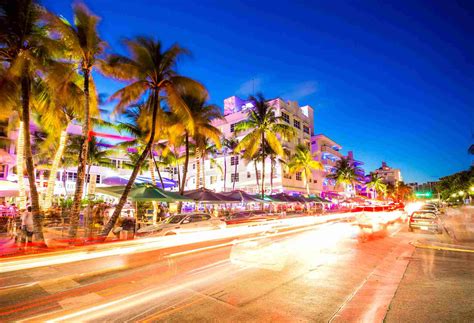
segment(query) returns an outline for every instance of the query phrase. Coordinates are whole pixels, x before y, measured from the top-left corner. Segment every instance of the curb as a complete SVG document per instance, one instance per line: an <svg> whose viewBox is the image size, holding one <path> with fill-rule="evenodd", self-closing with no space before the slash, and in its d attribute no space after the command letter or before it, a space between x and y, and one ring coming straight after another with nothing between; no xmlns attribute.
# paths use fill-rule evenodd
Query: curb
<svg viewBox="0 0 474 323"><path fill-rule="evenodd" d="M428 245L420 243L417 241L415 242L410 242L410 244L417 248L428 249L437 250L448 251L461 252L470 253L474 253L474 249L455 248L451 247L440 246L432 245Z"/></svg>

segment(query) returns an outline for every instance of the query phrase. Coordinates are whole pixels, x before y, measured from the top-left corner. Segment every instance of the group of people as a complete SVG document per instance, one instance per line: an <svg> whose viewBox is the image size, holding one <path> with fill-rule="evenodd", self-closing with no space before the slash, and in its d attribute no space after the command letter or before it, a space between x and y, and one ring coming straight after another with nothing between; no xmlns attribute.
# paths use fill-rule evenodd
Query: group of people
<svg viewBox="0 0 474 323"><path fill-rule="evenodd" d="M28 206L23 210L19 210L15 204L7 205L5 201L0 204L0 214L2 218L7 220L6 223L6 230L9 236L19 242L28 244L28 243L32 242L34 231L34 224L33 220L32 207Z"/></svg>

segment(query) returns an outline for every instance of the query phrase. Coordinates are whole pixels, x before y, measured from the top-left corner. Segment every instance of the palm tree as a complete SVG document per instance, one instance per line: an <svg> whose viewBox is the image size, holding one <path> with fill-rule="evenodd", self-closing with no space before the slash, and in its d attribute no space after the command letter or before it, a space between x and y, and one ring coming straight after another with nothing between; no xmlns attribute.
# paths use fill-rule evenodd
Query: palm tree
<svg viewBox="0 0 474 323"><path fill-rule="evenodd" d="M238 141L235 136L230 137L232 138L226 139L224 138L223 142L224 162L224 191L226 191L226 186L227 168L226 157L229 152L230 152L231 156L231 158L234 158L234 169L233 173L235 178L237 171L238 162L236 162L236 157L237 159L239 155L235 150L238 144ZM236 181L234 179L232 186L232 190L235 190L235 185Z"/></svg>
<svg viewBox="0 0 474 323"><path fill-rule="evenodd" d="M336 181L336 186L342 184L346 192L348 185L353 185L359 180L356 174L354 165L350 159L346 157L342 157L341 159L336 162L335 172L328 175L327 177Z"/></svg>
<svg viewBox="0 0 474 323"><path fill-rule="evenodd" d="M312 170L322 170L323 166L320 162L316 160L316 154L312 154L308 147L304 144L300 144L296 146L295 154L291 158L288 164L288 168L291 173L301 172L308 196L310 194L309 183L312 178Z"/></svg>
<svg viewBox="0 0 474 323"><path fill-rule="evenodd" d="M61 38L67 46L70 57L76 60L78 67L83 78L84 111L82 130L82 147L78 159L77 177L73 204L71 210L69 234L70 238L76 237L84 183L86 172L87 155L91 128L91 103L97 100L95 93L95 88L91 73L94 68L99 63L98 57L102 54L106 44L100 37L97 30L97 26L100 19L89 11L84 4L78 3L73 5L74 17L74 24L69 23L66 19L57 16L53 14L46 14L46 19L50 26L61 34Z"/></svg>
<svg viewBox="0 0 474 323"><path fill-rule="evenodd" d="M151 118L149 138L138 160L113 214L101 233L101 236L106 237L115 224L127 199L130 190L143 163L148 156L155 141L157 115L161 110L160 93L163 92L170 108L186 126L190 134L194 135L194 121L191 116L191 111L179 95L179 91L185 88L191 92L206 93L203 86L197 82L177 74L175 70L177 59L189 52L178 45L174 45L164 51L161 42L150 38L138 37L134 39L128 39L123 42L130 53L129 57L118 54L111 54L101 67L102 72L107 75L128 82L126 86L115 93L111 98L118 100L115 111L121 112L131 105L141 100L145 100L145 106Z"/></svg>
<svg viewBox="0 0 474 323"><path fill-rule="evenodd" d="M412 188L404 183L405 182L399 182L397 186L397 192L396 196L399 201L404 201L411 193L412 195Z"/></svg>
<svg viewBox="0 0 474 323"><path fill-rule="evenodd" d="M383 178L382 178L375 173L371 173L369 182L367 182L366 186L371 189L373 189L374 193L376 194L379 192L383 194L385 194L387 190L387 185L383 182Z"/></svg>
<svg viewBox="0 0 474 323"><path fill-rule="evenodd" d="M219 129L213 126L210 122L214 119L223 117L218 106L206 103L207 98L207 94L202 93L198 95L184 91L181 96L183 100L189 108L194 127L194 133L191 137L189 129L185 128L184 139L185 137L185 158L182 181L180 191L181 195L184 191L187 174L191 144L190 139L194 141L195 149L196 175L196 188L199 188L200 171L200 167L202 151L205 147L206 139L209 139L220 149L220 137L221 133Z"/></svg>
<svg viewBox="0 0 474 323"><path fill-rule="evenodd" d="M75 65L70 63L63 62L53 64L49 67L45 77L45 82L40 82L36 88L39 92L34 97L34 107L41 119L37 124L41 126L49 135L53 136L58 143L51 164L46 194L41 207L46 209L51 206L56 180L56 176L67 141L68 137L67 130L72 121L80 116L84 102L84 97L81 87L82 77L75 72ZM93 108L93 115L98 115L98 110L96 104Z"/></svg>
<svg viewBox="0 0 474 323"><path fill-rule="evenodd" d="M177 173L178 179L177 181L179 189L181 182L181 178L180 167L184 162L185 156L180 154L179 149L172 149L168 150L164 150L163 153L161 163L162 165L170 170L171 177L174 181L173 170L175 168L177 169Z"/></svg>
<svg viewBox="0 0 474 323"><path fill-rule="evenodd" d="M0 92L4 93L16 87L21 99L15 98L15 107L20 107L20 128L23 136L24 146L17 152L20 157L19 163L24 155L27 170L33 217L35 238L42 243L44 243L42 228L42 213L40 212L39 197L35 181L35 171L30 139L30 116L32 89L34 82L42 77L46 67L52 62L51 58L59 52L59 47L56 41L49 38L46 28L39 21L44 10L33 0L20 0L16 1L1 1L0 6L0 65L7 66L2 73L2 81L0 81Z"/></svg>
<svg viewBox="0 0 474 323"><path fill-rule="evenodd" d="M295 130L291 127L285 124L281 123L281 117L276 117L272 108L262 94L258 94L257 97L250 96L249 99L254 103L254 107L249 111L247 119L235 125L235 129L237 133L250 130L238 144L235 151L239 153L245 149L243 156L247 159L251 159L260 150L262 150L261 159L262 163L261 194L263 199L265 190L265 160L267 156L262 148L267 144L274 152L280 156L284 156L284 151L278 136L279 135L284 139L289 139L295 134Z"/></svg>

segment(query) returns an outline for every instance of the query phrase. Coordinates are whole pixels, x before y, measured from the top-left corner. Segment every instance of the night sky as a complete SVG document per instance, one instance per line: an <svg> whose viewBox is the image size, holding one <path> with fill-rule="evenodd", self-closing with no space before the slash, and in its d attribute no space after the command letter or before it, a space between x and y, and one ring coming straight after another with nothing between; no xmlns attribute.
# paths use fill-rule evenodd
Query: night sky
<svg viewBox="0 0 474 323"><path fill-rule="evenodd" d="M474 1L306 1L247 1L147 1L143 0L123 1L96 0L85 2L101 18L100 33L114 51L123 51L119 39L139 35L153 35L167 45L177 42L192 51L193 56L180 62L179 72L203 82L209 90L212 102L222 107L224 98L234 95L244 97L261 90L267 98L280 97L313 106L315 110L315 132L325 134L342 145L344 151L353 150L356 158L363 161L367 172L379 167L382 160L394 167L401 168L405 182L433 181L442 176L468 168L473 159L466 151L474 138ZM71 2L56 0L41 1L49 9L71 20ZM112 94L121 84L96 75L100 92Z"/></svg>

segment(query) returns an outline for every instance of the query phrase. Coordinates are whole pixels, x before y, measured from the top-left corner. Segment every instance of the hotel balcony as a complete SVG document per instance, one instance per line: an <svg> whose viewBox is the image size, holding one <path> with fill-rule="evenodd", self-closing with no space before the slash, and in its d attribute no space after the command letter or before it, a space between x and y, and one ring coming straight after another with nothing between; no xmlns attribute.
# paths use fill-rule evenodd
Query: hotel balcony
<svg viewBox="0 0 474 323"><path fill-rule="evenodd" d="M337 150L329 146L325 145L321 146L321 151L324 153L332 154L333 155L340 158L342 156L340 152Z"/></svg>

